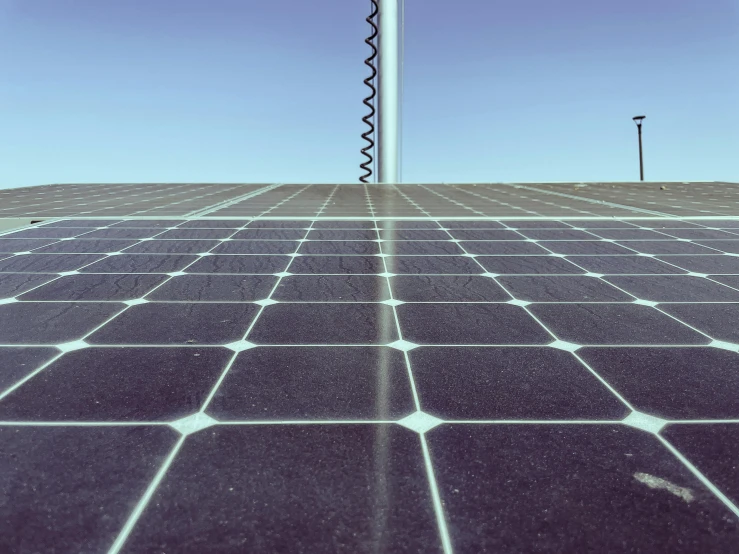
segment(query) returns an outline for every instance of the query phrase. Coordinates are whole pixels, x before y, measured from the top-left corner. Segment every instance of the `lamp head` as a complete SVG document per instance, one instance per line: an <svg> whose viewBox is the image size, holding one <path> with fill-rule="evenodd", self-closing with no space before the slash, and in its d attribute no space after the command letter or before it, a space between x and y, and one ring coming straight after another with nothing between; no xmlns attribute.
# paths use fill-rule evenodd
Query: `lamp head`
<svg viewBox="0 0 739 554"><path fill-rule="evenodd" d="M633 119L636 123L638 125L640 125L641 124L643 119L645 119L645 117L644 115L640 115L638 116L634 116Z"/></svg>

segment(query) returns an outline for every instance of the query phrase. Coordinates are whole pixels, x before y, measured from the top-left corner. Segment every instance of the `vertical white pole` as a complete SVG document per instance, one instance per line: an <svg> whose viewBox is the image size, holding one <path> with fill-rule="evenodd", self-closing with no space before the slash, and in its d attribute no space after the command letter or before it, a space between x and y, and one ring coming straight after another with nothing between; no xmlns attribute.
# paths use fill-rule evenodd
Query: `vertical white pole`
<svg viewBox="0 0 739 554"><path fill-rule="evenodd" d="M399 118L400 114L399 97L400 84L399 75L399 37L400 33L399 18L399 0L379 0L379 31L378 36L379 46L378 79L379 83L378 106L379 119L377 148L378 170L378 183L399 183L399 169L400 165L399 152L400 137L399 128Z"/></svg>

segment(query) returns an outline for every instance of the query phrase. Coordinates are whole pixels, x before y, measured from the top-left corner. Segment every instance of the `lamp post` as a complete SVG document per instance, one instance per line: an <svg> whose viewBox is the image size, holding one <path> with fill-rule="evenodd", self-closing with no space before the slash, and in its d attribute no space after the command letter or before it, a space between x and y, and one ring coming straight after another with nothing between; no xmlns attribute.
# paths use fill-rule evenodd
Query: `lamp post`
<svg viewBox="0 0 739 554"><path fill-rule="evenodd" d="M640 175L640 180L644 181L643 159L642 142L642 131L641 124L642 126L642 121L646 117L643 115L633 117L638 129L639 151Z"/></svg>

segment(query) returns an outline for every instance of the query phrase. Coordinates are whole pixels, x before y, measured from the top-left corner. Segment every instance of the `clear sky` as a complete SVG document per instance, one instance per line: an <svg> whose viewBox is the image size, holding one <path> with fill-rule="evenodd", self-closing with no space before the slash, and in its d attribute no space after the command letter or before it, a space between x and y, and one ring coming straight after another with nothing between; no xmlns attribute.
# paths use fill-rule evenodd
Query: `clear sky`
<svg viewBox="0 0 739 554"><path fill-rule="evenodd" d="M370 1L361 0L0 0L0 187L73 182L359 182L364 125L368 46ZM739 0L406 0L403 182L482 182L613 181L638 179L637 129L630 117L643 113L646 180L739 180Z"/></svg>

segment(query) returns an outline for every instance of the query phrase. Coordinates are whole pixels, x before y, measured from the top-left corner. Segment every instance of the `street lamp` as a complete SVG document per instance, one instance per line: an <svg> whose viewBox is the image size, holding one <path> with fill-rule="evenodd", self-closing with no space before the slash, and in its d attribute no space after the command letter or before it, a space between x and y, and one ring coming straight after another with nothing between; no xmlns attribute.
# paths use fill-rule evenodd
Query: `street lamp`
<svg viewBox="0 0 739 554"><path fill-rule="evenodd" d="M646 117L643 115L632 117L638 128L639 150L640 174L640 180L644 181L643 161L642 144L642 131L641 129L642 121Z"/></svg>

